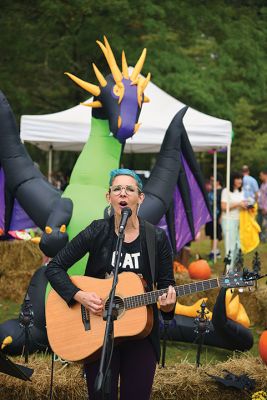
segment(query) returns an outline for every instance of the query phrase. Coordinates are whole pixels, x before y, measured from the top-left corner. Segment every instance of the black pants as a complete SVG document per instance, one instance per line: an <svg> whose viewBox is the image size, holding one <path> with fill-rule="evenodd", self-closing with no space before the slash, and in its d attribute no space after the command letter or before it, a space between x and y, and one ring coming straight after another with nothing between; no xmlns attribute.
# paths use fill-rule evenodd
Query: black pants
<svg viewBox="0 0 267 400"><path fill-rule="evenodd" d="M111 394L109 398L111 400L118 400L118 382L120 376L120 400L148 400L150 397L156 366L156 356L151 344L147 338L139 340L132 340L126 341L118 345L114 348L111 364ZM99 399L94 393L94 384L99 368L100 359L92 363L84 365L86 375L89 398L89 400L94 400Z"/></svg>

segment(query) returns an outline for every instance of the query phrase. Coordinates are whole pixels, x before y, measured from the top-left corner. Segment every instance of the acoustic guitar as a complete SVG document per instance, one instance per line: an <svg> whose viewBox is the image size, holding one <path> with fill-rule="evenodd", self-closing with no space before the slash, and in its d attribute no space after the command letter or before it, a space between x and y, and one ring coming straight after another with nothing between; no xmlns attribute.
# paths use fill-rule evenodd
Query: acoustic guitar
<svg viewBox="0 0 267 400"><path fill-rule="evenodd" d="M48 295L46 306L46 323L49 342L53 351L63 359L70 361L80 361L89 357L93 358L101 349L105 331L106 323L102 316L95 315L79 303L69 307L53 288ZM153 320L151 313L151 308L147 306L157 303L158 297L164 293L166 293L168 289L157 290L149 292L145 292L141 279L137 274L130 272L124 272L119 275L115 298L115 302L118 313L118 318L114 322L114 338L145 337L149 334L152 328ZM244 279L243 274L235 273L226 276L175 286L176 295L179 297L186 295L219 287L224 287L228 288L253 286L254 282L249 279ZM110 291L113 279L100 279L83 276L72 276L71 279L73 283L83 291L96 292L104 301L104 310L108 309Z"/></svg>

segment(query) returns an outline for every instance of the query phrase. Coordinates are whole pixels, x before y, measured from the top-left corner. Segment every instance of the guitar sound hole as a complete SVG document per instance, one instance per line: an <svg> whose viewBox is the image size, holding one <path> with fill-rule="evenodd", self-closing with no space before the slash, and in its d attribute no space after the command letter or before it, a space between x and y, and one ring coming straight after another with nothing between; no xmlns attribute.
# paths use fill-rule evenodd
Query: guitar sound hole
<svg viewBox="0 0 267 400"><path fill-rule="evenodd" d="M118 296L115 296L114 301L116 305L116 307L118 311L118 318L124 311L124 303L123 299ZM108 298L105 304L105 309L107 312L109 305L110 301Z"/></svg>

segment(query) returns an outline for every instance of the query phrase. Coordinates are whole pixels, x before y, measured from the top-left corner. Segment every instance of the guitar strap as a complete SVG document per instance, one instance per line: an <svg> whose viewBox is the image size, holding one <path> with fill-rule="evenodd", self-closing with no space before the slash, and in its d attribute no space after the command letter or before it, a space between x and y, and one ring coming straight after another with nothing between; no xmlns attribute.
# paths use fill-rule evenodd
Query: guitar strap
<svg viewBox="0 0 267 400"><path fill-rule="evenodd" d="M149 222L145 221L145 229L146 241L149 259L150 269L151 271L152 283L153 287L155 283L155 256L156 238L155 229L154 225L150 224Z"/></svg>

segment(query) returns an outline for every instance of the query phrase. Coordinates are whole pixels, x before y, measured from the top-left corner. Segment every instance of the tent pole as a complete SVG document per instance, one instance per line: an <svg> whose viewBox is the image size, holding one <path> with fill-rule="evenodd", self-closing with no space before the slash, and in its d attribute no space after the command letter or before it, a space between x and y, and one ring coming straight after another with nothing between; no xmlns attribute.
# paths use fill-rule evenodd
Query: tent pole
<svg viewBox="0 0 267 400"><path fill-rule="evenodd" d="M50 145L48 155L48 180L51 184L52 182L52 169L53 153L53 147L54 146Z"/></svg>
<svg viewBox="0 0 267 400"><path fill-rule="evenodd" d="M227 162L226 181L227 194L226 211L226 231L225 244L226 256L228 255L229 249L229 226L230 222L229 217L230 208L229 204L230 190L230 175L231 155L231 144L228 144L227 147ZM229 272L227 271L226 271L224 272Z"/></svg>
<svg viewBox="0 0 267 400"><path fill-rule="evenodd" d="M214 265L217 261L217 151L215 148L213 155L213 175L214 179L213 186L213 249L214 261Z"/></svg>

